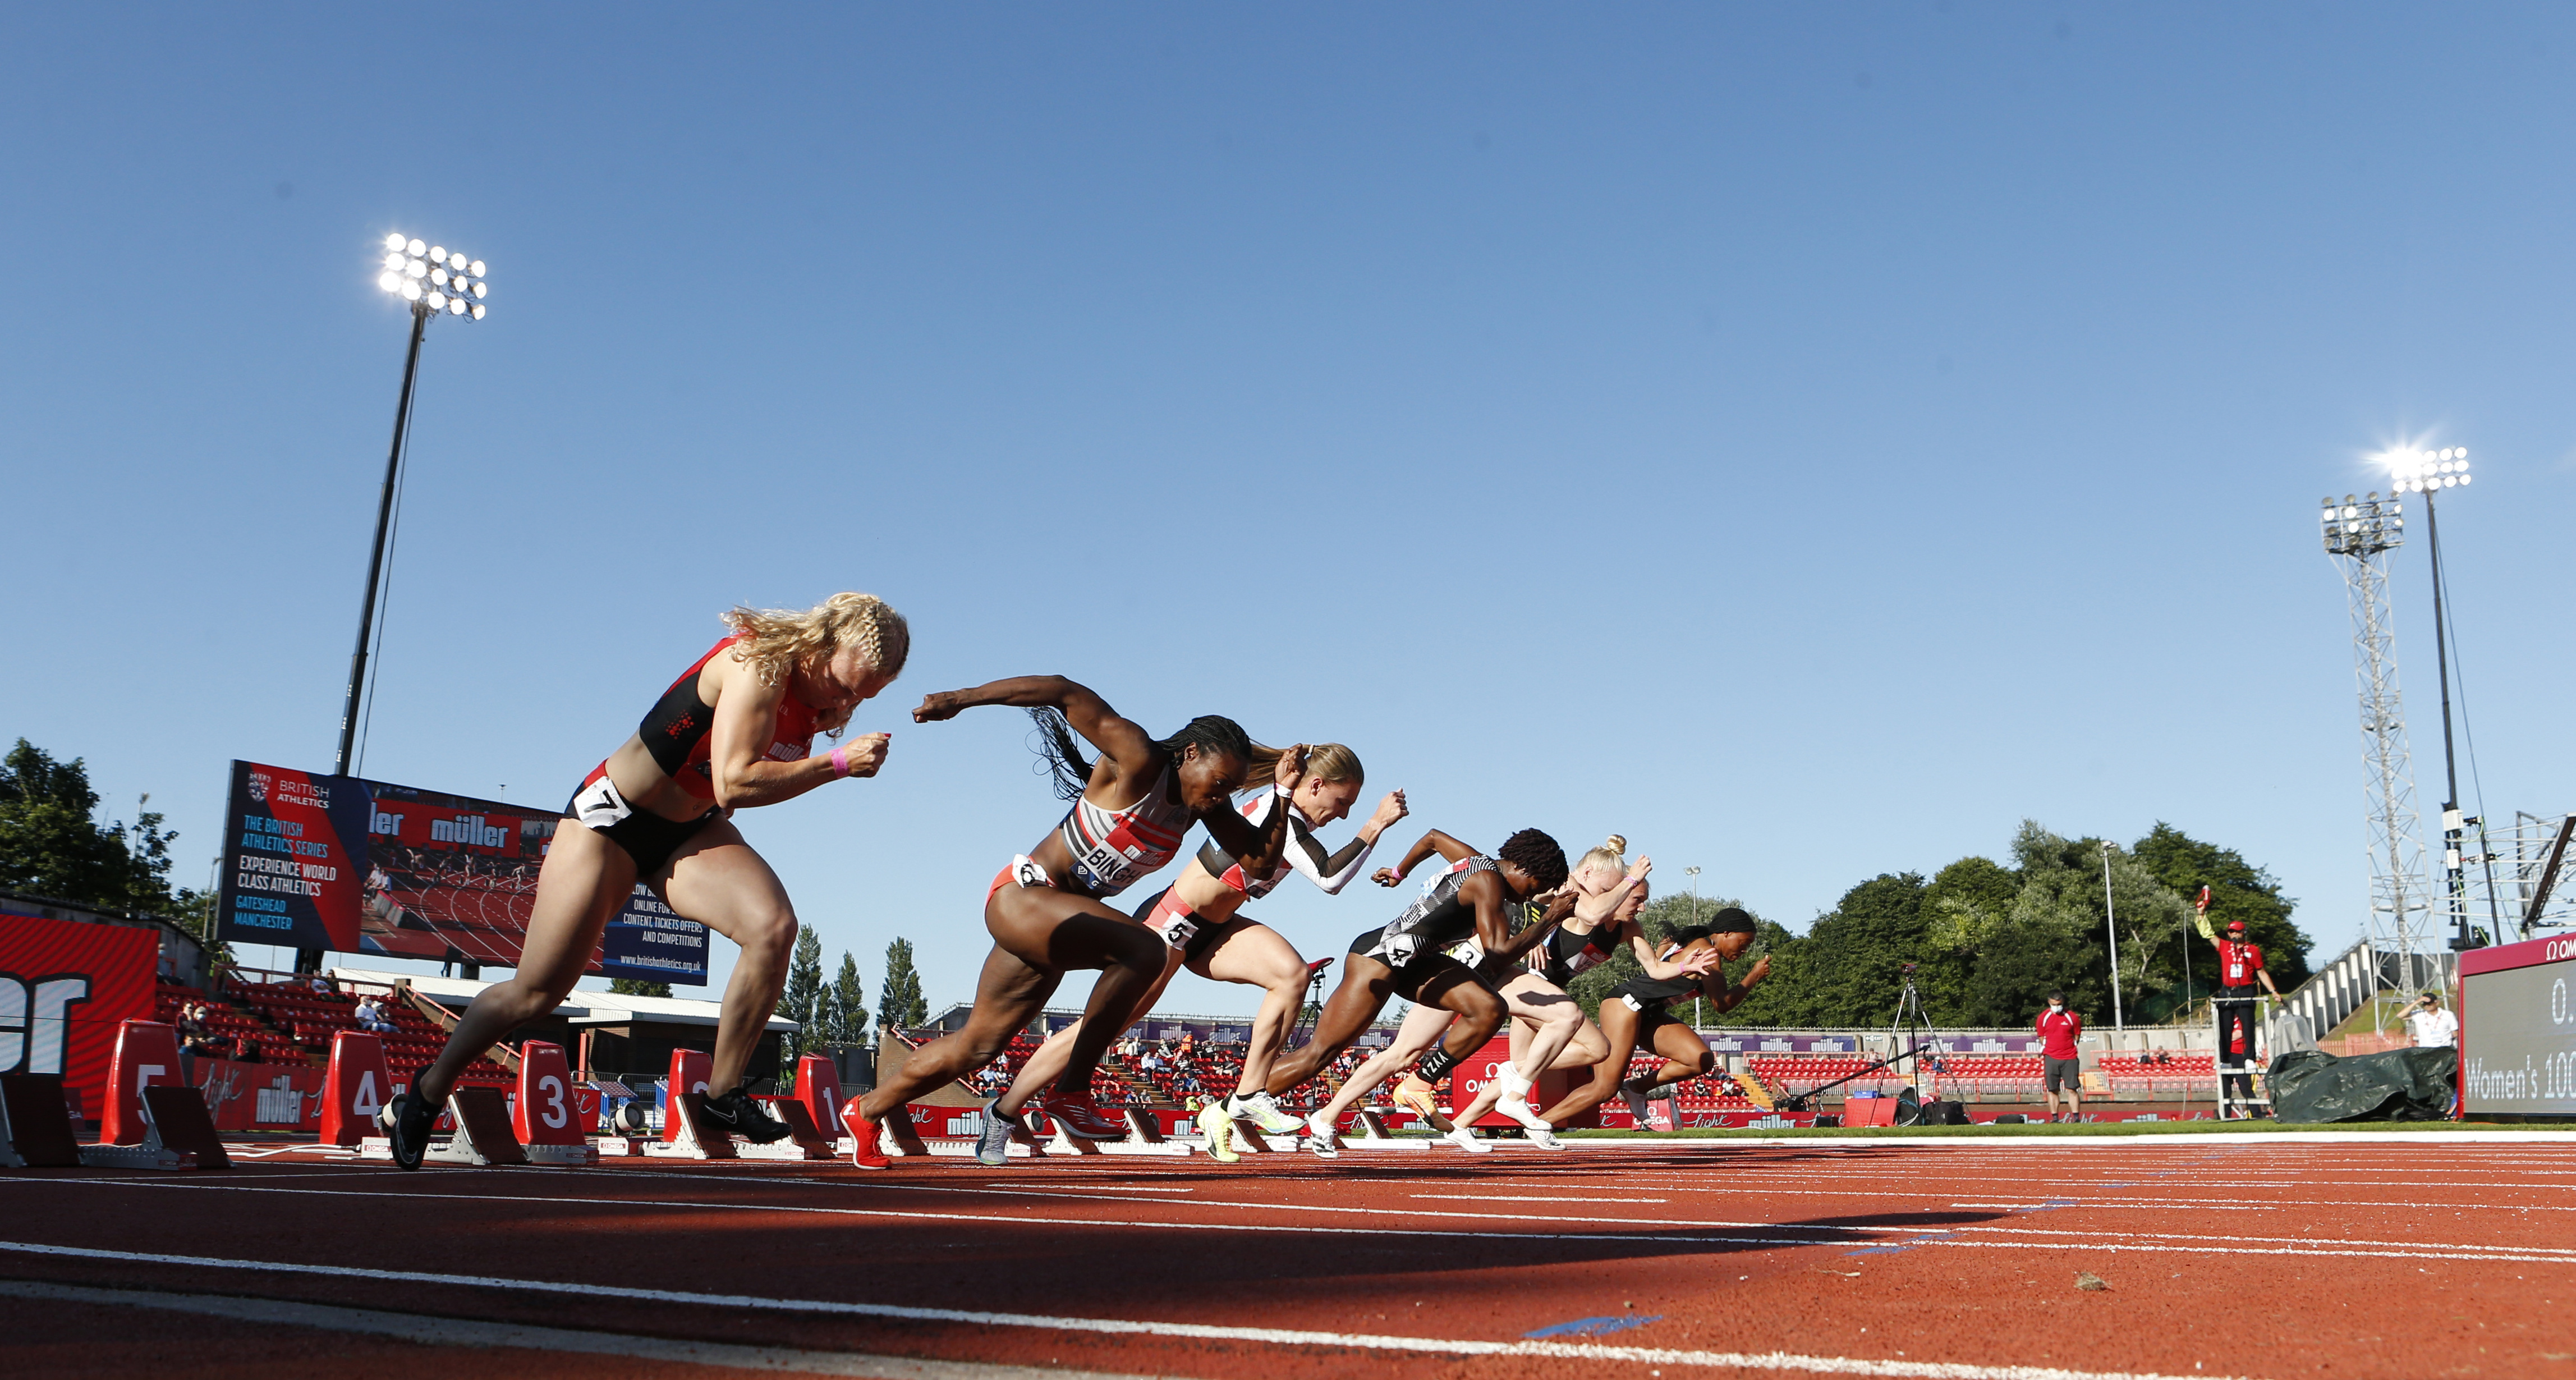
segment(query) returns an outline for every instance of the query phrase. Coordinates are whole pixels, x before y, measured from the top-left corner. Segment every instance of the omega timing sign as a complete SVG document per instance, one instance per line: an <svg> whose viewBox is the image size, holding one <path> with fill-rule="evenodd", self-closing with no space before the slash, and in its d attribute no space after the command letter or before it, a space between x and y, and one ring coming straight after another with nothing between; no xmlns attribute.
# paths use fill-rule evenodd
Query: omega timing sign
<svg viewBox="0 0 2576 1380"><path fill-rule="evenodd" d="M2576 937L2555 937L2466 952L2461 955L2462 1089L2465 1115L2560 1119L2576 1113Z"/></svg>

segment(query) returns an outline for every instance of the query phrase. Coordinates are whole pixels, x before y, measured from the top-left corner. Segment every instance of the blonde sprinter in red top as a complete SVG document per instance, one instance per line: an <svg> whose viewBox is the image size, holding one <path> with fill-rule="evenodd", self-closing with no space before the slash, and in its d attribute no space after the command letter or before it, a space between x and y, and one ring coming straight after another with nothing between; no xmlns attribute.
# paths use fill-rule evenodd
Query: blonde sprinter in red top
<svg viewBox="0 0 2576 1380"><path fill-rule="evenodd" d="M607 923L642 881L680 916L699 921L742 946L724 996L711 1061L706 1114L720 1127L763 1143L784 1137L788 1129L753 1102L742 1085L750 1055L780 997L797 930L796 915L777 877L730 820L734 811L782 802L843 778L873 776L886 758L888 734L871 732L819 756L810 751L815 733L838 736L859 704L879 693L901 672L909 650L908 624L874 595L844 592L805 612L734 609L724 619L734 630L672 683L632 735L587 777L568 805L544 860L519 965L512 978L487 988L464 1013L439 1056L381 1114L398 1166L415 1170L457 1074L513 1029L556 1008L583 974Z"/></svg>

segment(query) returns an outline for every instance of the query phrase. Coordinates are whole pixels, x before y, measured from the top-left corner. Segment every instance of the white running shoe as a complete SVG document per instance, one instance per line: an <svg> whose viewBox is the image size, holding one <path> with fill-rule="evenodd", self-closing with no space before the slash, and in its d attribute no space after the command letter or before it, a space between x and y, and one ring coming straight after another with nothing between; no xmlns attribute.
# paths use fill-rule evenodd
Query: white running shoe
<svg viewBox="0 0 2576 1380"><path fill-rule="evenodd" d="M1458 1125L1440 1138L1467 1152L1475 1154L1488 1154L1492 1152L1492 1146L1476 1136L1470 1126Z"/></svg>
<svg viewBox="0 0 2576 1380"><path fill-rule="evenodd" d="M1547 1121L1529 1106L1523 1090L1508 1091L1497 1101L1495 1109L1533 1132L1553 1129Z"/></svg>
<svg viewBox="0 0 2576 1380"><path fill-rule="evenodd" d="M1309 1151L1323 1158L1337 1157L1339 1152L1333 1128L1322 1120L1323 1113L1319 1111L1302 1122L1304 1133L1299 1140L1299 1148Z"/></svg>
<svg viewBox="0 0 2576 1380"><path fill-rule="evenodd" d="M1304 1124L1302 1120L1280 1108L1271 1094L1264 1090L1248 1096L1239 1096L1234 1099L1235 1114L1251 1117L1257 1126L1266 1134L1285 1135L1299 1133Z"/></svg>
<svg viewBox="0 0 2576 1380"><path fill-rule="evenodd" d="M1563 1143L1554 1133L1554 1129L1543 1122L1539 1125L1525 1128L1524 1134L1529 1143L1545 1150L1560 1151L1566 1149Z"/></svg>

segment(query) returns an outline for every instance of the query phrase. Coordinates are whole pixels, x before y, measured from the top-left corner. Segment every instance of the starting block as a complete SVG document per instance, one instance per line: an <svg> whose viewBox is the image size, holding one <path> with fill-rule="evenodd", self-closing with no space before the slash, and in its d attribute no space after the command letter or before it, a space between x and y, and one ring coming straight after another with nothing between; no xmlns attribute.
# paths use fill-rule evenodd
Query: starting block
<svg viewBox="0 0 2576 1380"><path fill-rule="evenodd" d="M128 1145L105 1144L81 1148L80 1163L94 1167L164 1170L192 1167L202 1170L226 1170L232 1167L198 1089L183 1084L142 1087L143 1126L141 1142Z"/></svg>
<svg viewBox="0 0 2576 1380"><path fill-rule="evenodd" d="M1391 1135L1379 1111L1372 1109L1361 1109L1356 1115L1353 1126L1360 1134L1342 1137L1341 1142L1344 1148L1379 1150L1399 1150L1404 1149L1429 1150L1433 1143L1430 1139L1420 1137L1398 1138Z"/></svg>
<svg viewBox="0 0 2576 1380"><path fill-rule="evenodd" d="M676 1080L665 1110L663 1140L642 1142L644 1154L651 1157L709 1160L739 1158L731 1136L716 1131L704 1121L702 1110L705 1095L695 1092L678 1092Z"/></svg>
<svg viewBox="0 0 2576 1380"><path fill-rule="evenodd" d="M150 1115L140 1093L149 1086L174 1084L180 1081L182 1066L174 1027L160 1022L131 1019L121 1022L112 1052L108 1091L102 1117L101 1142L114 1145L139 1145L148 1138Z"/></svg>
<svg viewBox="0 0 2576 1380"><path fill-rule="evenodd" d="M1130 1107L1123 1112L1129 1134L1121 1141L1093 1141L1072 1136L1059 1121L1054 1123L1053 1136L1047 1147L1049 1154L1187 1157L1194 1152L1189 1144L1166 1139L1155 1122L1138 1109Z"/></svg>
<svg viewBox="0 0 2576 1380"><path fill-rule="evenodd" d="M510 1111L501 1091L487 1086L452 1088L444 1118L454 1124L454 1131L444 1139L433 1138L423 1155L423 1163L457 1164L478 1167L503 1167L531 1163L525 1149L512 1132ZM388 1137L368 1136L359 1141L359 1158L390 1161L392 1153Z"/></svg>
<svg viewBox="0 0 2576 1380"><path fill-rule="evenodd" d="M590 1143L579 1123L578 1100L563 1048L550 1042L529 1040L521 1047L516 1093L511 1112L512 1130L529 1163L582 1166L597 1164L600 1152Z"/></svg>
<svg viewBox="0 0 2576 1380"><path fill-rule="evenodd" d="M358 1146L376 1124L379 1112L394 1092L381 1038L375 1033L343 1030L334 1034L320 1114L319 1140L322 1145Z"/></svg>
<svg viewBox="0 0 2576 1380"><path fill-rule="evenodd" d="M770 1110L789 1128L790 1136L785 1140L767 1146L747 1143L736 1147L741 1157L825 1161L836 1158L836 1146L824 1137L805 1102L797 1098L769 1099Z"/></svg>
<svg viewBox="0 0 2576 1380"><path fill-rule="evenodd" d="M79 1167L83 1162L60 1074L9 1074L0 1076L0 1167L17 1168Z"/></svg>

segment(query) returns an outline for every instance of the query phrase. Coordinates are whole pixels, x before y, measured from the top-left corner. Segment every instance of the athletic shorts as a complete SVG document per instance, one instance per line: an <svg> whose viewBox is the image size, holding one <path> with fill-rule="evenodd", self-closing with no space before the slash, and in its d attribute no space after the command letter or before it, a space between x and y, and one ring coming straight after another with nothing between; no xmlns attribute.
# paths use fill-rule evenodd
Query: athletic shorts
<svg viewBox="0 0 2576 1380"><path fill-rule="evenodd" d="M2080 1091L2080 1058L2060 1058L2044 1057L2044 1085L2047 1092L2054 1093L2062 1092L2073 1093Z"/></svg>
<svg viewBox="0 0 2576 1380"><path fill-rule="evenodd" d="M1680 1017L1673 1015L1666 1005L1623 994L1618 1000L1638 1015L1636 1044L1641 1048L1650 1047L1653 1033L1667 1025L1688 1025Z"/></svg>
<svg viewBox="0 0 2576 1380"><path fill-rule="evenodd" d="M1413 1002L1420 1002L1422 989L1433 979L1452 970L1466 971L1466 966L1443 951L1425 949L1403 966L1394 968L1390 984L1393 993ZM1371 952L1383 939L1383 927L1363 932L1353 940L1348 951L1351 957L1366 957L1383 964L1384 958Z"/></svg>
<svg viewBox="0 0 2576 1380"><path fill-rule="evenodd" d="M1134 912L1134 918L1156 933L1169 947L1179 950L1188 962L1200 961L1239 921L1232 918L1221 924L1212 925L1180 901L1171 888L1167 887L1147 901Z"/></svg>
<svg viewBox="0 0 2576 1380"><path fill-rule="evenodd" d="M701 830L724 817L725 811L716 807L689 821L672 821L629 804L605 774L579 788L565 807L565 815L609 839L629 855L636 865L638 879L648 882L660 876L676 852Z"/></svg>

